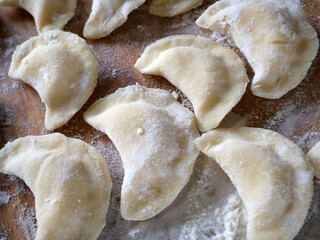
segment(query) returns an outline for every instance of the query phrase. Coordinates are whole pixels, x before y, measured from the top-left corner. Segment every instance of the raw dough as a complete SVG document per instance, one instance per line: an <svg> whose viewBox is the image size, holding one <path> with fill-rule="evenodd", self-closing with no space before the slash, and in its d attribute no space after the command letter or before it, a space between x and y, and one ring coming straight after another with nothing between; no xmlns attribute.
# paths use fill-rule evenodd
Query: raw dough
<svg viewBox="0 0 320 240"><path fill-rule="evenodd" d="M105 224L105 220L108 207L112 183L106 163L101 154L93 147L79 140L68 138L63 135L58 133L48 135L23 137L7 144L0 152L0 171L4 173L16 175L24 180L34 194L38 229L37 231L36 240L56 239L63 240L77 240L81 239L92 240L97 238Z"/></svg>
<svg viewBox="0 0 320 240"><path fill-rule="evenodd" d="M152 0L151 4L150 5L150 13L156 15L164 17L170 17L187 12L192 9L197 7L202 4L203 0Z"/></svg>
<svg viewBox="0 0 320 240"><path fill-rule="evenodd" d="M125 174L122 187L121 198L121 214L127 220L144 220L154 216L171 204L188 181L192 172L195 160L199 152L194 142L199 135L197 130L193 113L179 104L169 92L158 89L153 89L136 85L123 88L93 104L84 114L84 120L97 129L106 133L118 149L123 165Z"/></svg>
<svg viewBox="0 0 320 240"><path fill-rule="evenodd" d="M39 94L42 101L46 107L45 125L47 129L53 130L67 123L71 118L85 103L92 93L97 83L98 69L98 62L93 52L86 42L75 34L58 30L54 30L43 33L39 36L30 39L18 46L13 55L8 76L19 79L32 86Z"/></svg>
<svg viewBox="0 0 320 240"><path fill-rule="evenodd" d="M290 90L296 87L304 78L313 60L316 56L319 45L316 32L308 21L305 13L302 7L296 1L288 0L220 0L207 9L199 18L196 22L199 26L213 30L232 37L238 47L243 53L254 70L255 75L252 81L251 89L254 95L261 97L272 99L278 99Z"/></svg>
<svg viewBox="0 0 320 240"><path fill-rule="evenodd" d="M297 146L287 139L279 134L268 130L256 128L233 128L229 129L219 129L206 133L196 140L197 147L207 155L215 159L231 179L238 191L243 201L246 208L248 217L247 230L247 240L292 240L299 231L302 226L307 215L313 193L313 176L312 169L309 165L307 159L301 150Z"/></svg>
<svg viewBox="0 0 320 240"><path fill-rule="evenodd" d="M145 2L145 0L93 0L91 13L85 25L83 33L86 38L94 39L98 39L106 36L110 34L114 30L120 26L126 21L129 14L131 12L137 8Z"/></svg>
<svg viewBox="0 0 320 240"><path fill-rule="evenodd" d="M314 174L315 176L320 178L320 142L318 142L307 154L308 159L309 159L312 166L314 170Z"/></svg>
<svg viewBox="0 0 320 240"><path fill-rule="evenodd" d="M157 41L146 48L144 52L135 65L138 70L145 74L159 75L166 78L186 95L192 103L197 121L198 128L203 132L207 131L218 126L223 119L240 100L245 91L247 83L247 77L245 67L237 54L230 49L220 45L211 40L206 38L188 35L179 35L165 38Z"/></svg>
<svg viewBox="0 0 320 240"><path fill-rule="evenodd" d="M58 29L63 29L64 25L74 16L77 4L77 0L67 0L69 1L61 0L0 0L0 5L4 5L21 7L27 11L33 16L35 20L38 33L40 33L51 30Z"/></svg>

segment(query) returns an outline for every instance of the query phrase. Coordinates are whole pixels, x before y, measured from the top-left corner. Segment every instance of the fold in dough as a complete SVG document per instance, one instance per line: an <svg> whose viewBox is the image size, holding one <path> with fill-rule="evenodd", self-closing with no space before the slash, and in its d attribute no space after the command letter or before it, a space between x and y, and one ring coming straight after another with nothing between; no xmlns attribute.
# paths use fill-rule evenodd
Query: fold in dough
<svg viewBox="0 0 320 240"><path fill-rule="evenodd" d="M61 0L0 0L0 5L16 6L24 9L30 13L34 17L38 33L40 33L51 30L58 29L63 29L64 25L74 16L77 4L77 0L67 0L69 1Z"/></svg>
<svg viewBox="0 0 320 240"><path fill-rule="evenodd" d="M230 178L237 189L247 211L247 240L292 240L299 231L302 226L307 215L313 193L313 176L312 169L309 165L306 157L303 153L297 146L287 139L279 134L268 130L256 128L233 128L229 129L218 129L204 134L196 140L196 144L201 151L210 157L214 158Z"/></svg>
<svg viewBox="0 0 320 240"><path fill-rule="evenodd" d="M203 0L152 0L151 4L150 5L150 13L156 15L164 17L170 17L187 12L192 9L197 7L202 4Z"/></svg>
<svg viewBox="0 0 320 240"><path fill-rule="evenodd" d="M199 135L197 130L193 113L179 104L169 92L158 89L153 89L136 85L123 88L108 96L95 102L84 114L84 120L97 129L107 134L118 150L124 167L124 177L121 195L121 214L127 220L144 220L154 216L171 204L188 181L192 173L195 160L199 153L194 142Z"/></svg>
<svg viewBox="0 0 320 240"><path fill-rule="evenodd" d="M307 154L308 159L309 159L312 166L314 170L314 175L319 178L320 178L320 142L318 142Z"/></svg>
<svg viewBox="0 0 320 240"><path fill-rule="evenodd" d="M48 135L23 137L7 144L0 152L0 171L7 174L12 174L17 176L24 180L34 194L35 200L36 215L38 228L36 238L36 240L47 240L51 239L68 240L77 240L82 239L93 240L97 238L105 224L105 220L108 207L111 189L112 184L107 166L102 156L96 149L82 141L66 137L58 133Z"/></svg>
<svg viewBox="0 0 320 240"><path fill-rule="evenodd" d="M97 83L98 69L98 62L93 52L86 42L75 34L58 30L46 32L36 37L30 39L18 46L13 55L8 75L13 78L20 79L31 86L37 91L46 107L45 125L47 129L53 130L67 123L71 118L84 104L91 95Z"/></svg>
<svg viewBox="0 0 320 240"><path fill-rule="evenodd" d="M308 21L303 9L296 1L288 0L220 0L208 8L199 18L196 22L199 26L213 30L232 37L238 47L243 53L254 70L255 75L252 81L251 89L254 95L265 98L274 99L279 98L298 85L303 79L317 54L319 43L316 32Z"/></svg>
<svg viewBox="0 0 320 240"><path fill-rule="evenodd" d="M137 8L145 2L145 0L93 0L91 13L85 25L83 33L86 38L94 39L98 39L104 37L108 35L113 31L120 26L126 21L129 14L131 12Z"/></svg>
<svg viewBox="0 0 320 240"><path fill-rule="evenodd" d="M229 48L222 46L211 40L206 38L188 35L179 35L165 38L157 41L146 48L144 52L135 64L135 68L145 74L159 75L164 77L185 94L192 103L197 121L198 128L203 132L210 130L218 126L223 119L240 100L245 92L247 83L247 77L245 67L237 54Z"/></svg>

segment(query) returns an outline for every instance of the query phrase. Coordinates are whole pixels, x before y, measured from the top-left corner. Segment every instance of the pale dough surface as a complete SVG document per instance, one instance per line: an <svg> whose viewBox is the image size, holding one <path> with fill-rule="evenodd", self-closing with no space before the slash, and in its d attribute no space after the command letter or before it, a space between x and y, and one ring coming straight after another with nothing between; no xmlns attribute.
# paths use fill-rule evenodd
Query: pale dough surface
<svg viewBox="0 0 320 240"><path fill-rule="evenodd" d="M24 180L34 194L38 229L37 231L36 240L93 240L97 238L105 224L105 220L108 207L112 183L106 163L101 154L93 147L79 140L68 138L63 135L58 133L48 135L23 137L7 144L0 152L0 171L4 173L16 175Z"/></svg>
<svg viewBox="0 0 320 240"><path fill-rule="evenodd" d="M305 13L300 4L292 0L222 0L216 2L203 13L196 22L199 26L213 30L229 36L233 39L237 46L243 53L252 67L255 73L251 86L251 89L254 95L265 98L274 99L279 98L299 84L306 75L309 68L317 53L319 42L316 32L308 21Z"/></svg>
<svg viewBox="0 0 320 240"><path fill-rule="evenodd" d="M308 159L309 159L312 166L314 170L314 174L315 176L320 178L320 142L318 142L307 154Z"/></svg>
<svg viewBox="0 0 320 240"><path fill-rule="evenodd" d="M16 6L24 9L30 13L34 17L38 33L40 33L51 30L58 29L63 29L64 25L74 16L77 4L77 0L67 0L69 1L61 0L0 0L0 5Z"/></svg>
<svg viewBox="0 0 320 240"><path fill-rule="evenodd" d="M58 30L52 30L32 38L18 46L13 55L8 75L13 78L20 79L31 86L37 91L46 107L45 125L48 130L53 130L67 123L71 118L84 104L91 95L97 83L98 71L98 63L94 53L86 42L75 34Z"/></svg>
<svg viewBox="0 0 320 240"><path fill-rule="evenodd" d="M223 119L240 100L245 92L247 84L247 77L245 68L242 62L236 53L230 49L219 44L210 39L189 35L179 35L168 37L157 41L146 48L144 52L134 65L141 73L163 76L184 93L192 103L197 121L198 128L203 132L210 130L218 126Z"/></svg>
<svg viewBox="0 0 320 240"><path fill-rule="evenodd" d="M94 39L98 39L104 37L108 35L113 31L120 26L127 20L129 13L136 9L146 1L144 0L93 0L91 13L86 23L84 28L83 33L86 38Z"/></svg>
<svg viewBox="0 0 320 240"><path fill-rule="evenodd" d="M308 212L310 206L313 193L313 173L306 157L300 149L289 140L277 133L269 130L254 128L233 128L229 129L219 129L206 133L196 140L196 144L201 151L210 157L214 158L230 178L237 189L242 199L247 211L247 240L276 240L280 239L285 240L292 240L299 231L303 224Z"/></svg>
<svg viewBox="0 0 320 240"><path fill-rule="evenodd" d="M150 5L150 13L156 15L164 17L170 17L187 12L192 9L197 7L202 4L203 0L152 0L151 4Z"/></svg>
<svg viewBox="0 0 320 240"><path fill-rule="evenodd" d="M127 220L144 220L154 216L171 204L188 181L192 173L195 160L199 152L193 141L199 136L193 113L179 104L169 92L162 90L143 87L139 85L133 85L118 90L114 93L94 103L84 114L84 120L97 129L107 134L118 150L124 167L124 177L121 194L121 214Z"/></svg>

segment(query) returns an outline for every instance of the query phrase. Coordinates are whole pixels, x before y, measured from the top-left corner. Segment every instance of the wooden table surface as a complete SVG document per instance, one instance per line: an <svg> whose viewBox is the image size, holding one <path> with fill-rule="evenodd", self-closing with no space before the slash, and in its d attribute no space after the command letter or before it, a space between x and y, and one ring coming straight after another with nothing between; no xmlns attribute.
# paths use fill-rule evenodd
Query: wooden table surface
<svg viewBox="0 0 320 240"><path fill-rule="evenodd" d="M109 165L113 181L121 184L122 172L119 156L107 136L96 130L84 122L82 114L93 102L102 97L113 92L117 89L137 82L142 85L176 91L180 94L178 100L186 106L192 109L188 100L164 78L141 75L133 66L145 47L160 38L175 34L193 34L211 37L213 33L201 29L194 24L194 20L210 5L216 1L210 0L205 0L201 7L186 14L170 18L162 18L148 14L148 1L137 10L131 13L127 22L107 37L99 40L86 40L92 45L99 61L99 71L98 84L93 94L81 110L70 120L68 124L56 130L70 137L78 138L98 147ZM0 149L8 142L27 135L37 135L51 133L44 128L45 108L35 90L18 80L9 78L7 74L12 54L16 46L37 34L32 16L22 9L11 7L0 7ZM293 141L306 153L320 138L320 58L319 54L314 62L307 76L299 86L278 100L269 100L253 96L249 87L239 104L232 110L237 119L245 119L246 126L267 128L279 132ZM14 178L0 173L0 239L34 239L36 226L33 194L20 179ZM319 183L315 183L316 193L314 209L310 210L307 222L296 239L320 239L320 217L319 212L320 198ZM66 26L64 30L73 32L83 37L82 32L84 24L91 10L91 0L78 0L78 4L76 14ZM320 0L303 0L310 21L320 35ZM2 196L10 196L9 203L1 205ZM114 189L111 196L119 196L119 189ZM252 79L252 71L247 63L248 76ZM108 213L107 224L112 225L112 220ZM119 197L115 198L114 202L119 203Z"/></svg>

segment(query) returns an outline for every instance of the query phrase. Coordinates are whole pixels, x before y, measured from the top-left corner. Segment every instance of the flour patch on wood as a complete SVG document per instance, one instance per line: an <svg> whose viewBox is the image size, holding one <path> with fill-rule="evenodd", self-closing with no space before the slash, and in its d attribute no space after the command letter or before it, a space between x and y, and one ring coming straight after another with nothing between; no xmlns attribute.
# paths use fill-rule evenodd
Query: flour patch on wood
<svg viewBox="0 0 320 240"><path fill-rule="evenodd" d="M0 191L0 206L4 205L8 203L10 201L11 197L10 193L4 192L5 191Z"/></svg>
<svg viewBox="0 0 320 240"><path fill-rule="evenodd" d="M35 210L26 203L24 204L20 204L20 215L19 219L15 220L16 225L18 225L23 232L25 236L25 240L34 240L36 235L37 225L36 223L35 225L36 219Z"/></svg>

